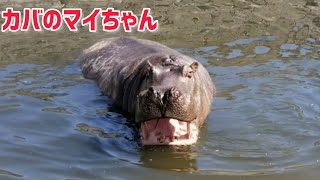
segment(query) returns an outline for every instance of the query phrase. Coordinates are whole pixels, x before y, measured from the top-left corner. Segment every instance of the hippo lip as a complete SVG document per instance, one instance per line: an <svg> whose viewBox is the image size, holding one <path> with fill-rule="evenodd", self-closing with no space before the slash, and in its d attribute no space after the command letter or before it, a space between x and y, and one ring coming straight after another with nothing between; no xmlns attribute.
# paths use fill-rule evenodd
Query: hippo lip
<svg viewBox="0 0 320 180"><path fill-rule="evenodd" d="M160 118L158 119L154 119L142 122L140 129L141 141L143 145L189 145L194 144L197 140L199 131L195 124L193 123L172 118Z"/></svg>

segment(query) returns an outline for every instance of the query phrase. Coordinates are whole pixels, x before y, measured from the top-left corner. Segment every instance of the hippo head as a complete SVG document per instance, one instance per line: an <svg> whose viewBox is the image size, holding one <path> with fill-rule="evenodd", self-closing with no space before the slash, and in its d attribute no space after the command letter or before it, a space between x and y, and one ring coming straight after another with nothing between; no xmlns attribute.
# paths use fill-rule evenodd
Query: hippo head
<svg viewBox="0 0 320 180"><path fill-rule="evenodd" d="M135 107L135 121L141 124L140 129L141 141L143 145L189 145L194 143L198 140L199 128L202 123L198 116L200 112L201 105L200 90L197 75L199 64L197 61L183 61L174 56L160 56L150 58L144 62L142 74L143 80L137 94L137 99Z"/></svg>

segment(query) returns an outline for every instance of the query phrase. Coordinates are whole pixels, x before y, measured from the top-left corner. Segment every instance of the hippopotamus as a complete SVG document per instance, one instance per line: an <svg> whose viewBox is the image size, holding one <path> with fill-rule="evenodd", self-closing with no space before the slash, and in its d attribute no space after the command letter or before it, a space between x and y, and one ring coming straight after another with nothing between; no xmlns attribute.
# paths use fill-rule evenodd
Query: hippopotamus
<svg viewBox="0 0 320 180"><path fill-rule="evenodd" d="M103 39L83 51L79 58L82 72L85 78L96 81L102 92L112 100L113 104L131 117L131 122L139 124L139 132L142 145L190 145L196 143L199 134L200 128L205 122L211 106L211 102L216 90L208 71L196 60L157 42L129 37L116 37Z"/></svg>

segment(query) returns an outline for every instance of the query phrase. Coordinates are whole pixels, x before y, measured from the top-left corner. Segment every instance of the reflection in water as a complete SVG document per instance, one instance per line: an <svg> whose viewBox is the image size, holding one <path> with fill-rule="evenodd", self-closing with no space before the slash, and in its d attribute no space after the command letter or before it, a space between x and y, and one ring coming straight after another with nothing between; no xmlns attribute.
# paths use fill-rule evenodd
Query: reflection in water
<svg viewBox="0 0 320 180"><path fill-rule="evenodd" d="M104 132L102 128L92 127L86 124L83 123L77 124L77 126L81 132L85 132L90 133L94 135L96 135L102 138L114 138L120 135L117 135L117 133L108 133Z"/></svg>
<svg viewBox="0 0 320 180"><path fill-rule="evenodd" d="M19 178L24 176L8 171L4 170L3 170L0 169L0 174L11 176L12 176Z"/></svg>
<svg viewBox="0 0 320 180"><path fill-rule="evenodd" d="M179 171L184 171L191 172L196 171L198 170L197 165L197 152L194 148L193 146L178 147L158 146L152 146L150 147L143 147L141 151L140 158L141 163L146 167L153 168L170 170Z"/></svg>

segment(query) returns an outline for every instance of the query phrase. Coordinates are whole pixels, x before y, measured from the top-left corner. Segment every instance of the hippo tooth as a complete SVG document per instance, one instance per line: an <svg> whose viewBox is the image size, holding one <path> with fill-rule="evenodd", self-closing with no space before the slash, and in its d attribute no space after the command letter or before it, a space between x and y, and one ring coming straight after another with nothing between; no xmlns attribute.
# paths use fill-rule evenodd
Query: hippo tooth
<svg viewBox="0 0 320 180"><path fill-rule="evenodd" d="M162 144L163 143L164 143L166 139L166 135L165 137L162 133L158 139L158 142Z"/></svg>
<svg viewBox="0 0 320 180"><path fill-rule="evenodd" d="M190 123L191 122L187 122L187 138L190 139L191 137Z"/></svg>
<svg viewBox="0 0 320 180"><path fill-rule="evenodd" d="M144 126L141 128L143 128L142 132L143 130L143 135L147 140L149 137L148 128L146 123L144 122L143 121Z"/></svg>
<svg viewBox="0 0 320 180"><path fill-rule="evenodd" d="M173 135L168 135L170 136L167 136L171 142L174 142L175 141L175 137L174 139Z"/></svg>

